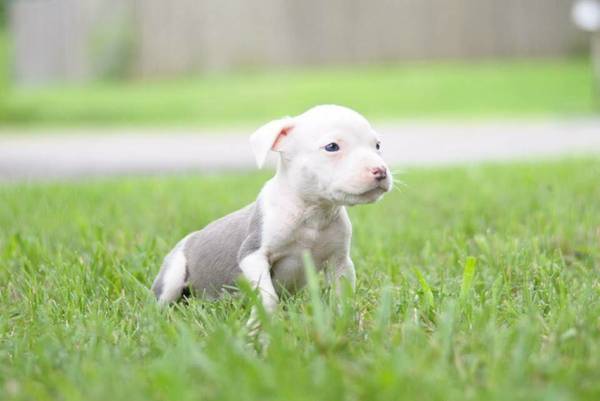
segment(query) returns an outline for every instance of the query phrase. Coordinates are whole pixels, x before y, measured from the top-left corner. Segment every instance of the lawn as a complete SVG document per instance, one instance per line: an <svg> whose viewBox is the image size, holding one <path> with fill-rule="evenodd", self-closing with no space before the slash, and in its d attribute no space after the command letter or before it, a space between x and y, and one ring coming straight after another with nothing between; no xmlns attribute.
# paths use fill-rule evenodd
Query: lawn
<svg viewBox="0 0 600 401"><path fill-rule="evenodd" d="M58 85L47 87L18 87L8 92L5 104L0 106L1 123L12 125L44 125L67 126L90 125L126 125L159 126L186 125L211 127L262 123L276 117L300 112L316 104L336 103L355 108L371 119L384 120L407 118L499 118L576 116L589 115L600 110L593 94L592 72L587 61L575 59L526 61L414 63L382 66L326 67L274 72L242 72L153 81L104 82L87 85Z"/></svg>
<svg viewBox="0 0 600 401"><path fill-rule="evenodd" d="M267 349L247 344L245 325L251 303L240 296L209 304L193 299L189 304L160 310L147 290L163 256L182 235L252 200L267 175L257 174L111 179L82 183L4 184L0 191L0 400L275 400L562 400L600 400L600 159L578 159L550 162L407 170L401 177L406 185L377 204L350 209L354 227L353 252L358 278L357 292L337 298L316 286L286 300L272 320L263 322L271 343Z"/></svg>

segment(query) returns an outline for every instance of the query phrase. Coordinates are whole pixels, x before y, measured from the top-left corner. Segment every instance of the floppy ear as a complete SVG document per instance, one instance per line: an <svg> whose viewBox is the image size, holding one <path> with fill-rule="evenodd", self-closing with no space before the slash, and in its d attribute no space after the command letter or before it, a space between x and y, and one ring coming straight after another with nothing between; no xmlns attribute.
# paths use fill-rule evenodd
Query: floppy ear
<svg viewBox="0 0 600 401"><path fill-rule="evenodd" d="M286 117L281 119L275 120L268 123L261 127L252 134L250 138L250 142L251 148L255 156L258 168L262 168L265 161L270 150L277 151L281 150L281 141L293 127L295 121L290 117Z"/></svg>

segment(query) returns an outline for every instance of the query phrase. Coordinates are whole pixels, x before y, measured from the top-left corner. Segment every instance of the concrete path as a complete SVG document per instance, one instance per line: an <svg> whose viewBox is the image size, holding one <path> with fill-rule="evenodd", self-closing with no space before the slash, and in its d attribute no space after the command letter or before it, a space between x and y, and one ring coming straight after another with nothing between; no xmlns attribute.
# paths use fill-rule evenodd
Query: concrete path
<svg viewBox="0 0 600 401"><path fill-rule="evenodd" d="M120 174L144 174L189 171L241 170L254 168L254 161L249 148L247 139L252 129L242 132L215 133L178 130L161 131L151 130L124 129L120 130L100 130L41 132L17 132L0 129L0 180L27 180L71 178ZM463 123L457 122L375 124L375 128L382 134L385 159L394 166L433 165L557 157L576 154L600 154L600 119L581 120L515 121Z"/></svg>

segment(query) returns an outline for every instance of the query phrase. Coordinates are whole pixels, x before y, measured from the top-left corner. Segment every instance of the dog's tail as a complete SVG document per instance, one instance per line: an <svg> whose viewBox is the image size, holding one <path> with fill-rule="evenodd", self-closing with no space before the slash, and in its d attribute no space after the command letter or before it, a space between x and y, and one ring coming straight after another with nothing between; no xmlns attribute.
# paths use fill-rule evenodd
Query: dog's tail
<svg viewBox="0 0 600 401"><path fill-rule="evenodd" d="M153 283L151 289L154 293L159 303L166 304L176 301L181 297L184 290L187 286L188 273L187 270L187 262L184 251L185 238L165 257L159 273Z"/></svg>

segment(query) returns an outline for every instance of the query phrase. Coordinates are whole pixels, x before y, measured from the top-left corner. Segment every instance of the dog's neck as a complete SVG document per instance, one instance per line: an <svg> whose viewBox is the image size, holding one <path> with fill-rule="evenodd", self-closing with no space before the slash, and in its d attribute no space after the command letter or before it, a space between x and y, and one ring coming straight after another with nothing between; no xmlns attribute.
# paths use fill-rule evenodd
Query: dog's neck
<svg viewBox="0 0 600 401"><path fill-rule="evenodd" d="M315 199L307 195L290 183L292 182L287 175L287 170L280 165L275 175L272 179L272 186L277 189L273 195L280 197L284 201L280 203L292 208L297 215L297 219L305 225L317 228L323 228L328 226L338 217L344 206L338 205L332 202L321 199Z"/></svg>

